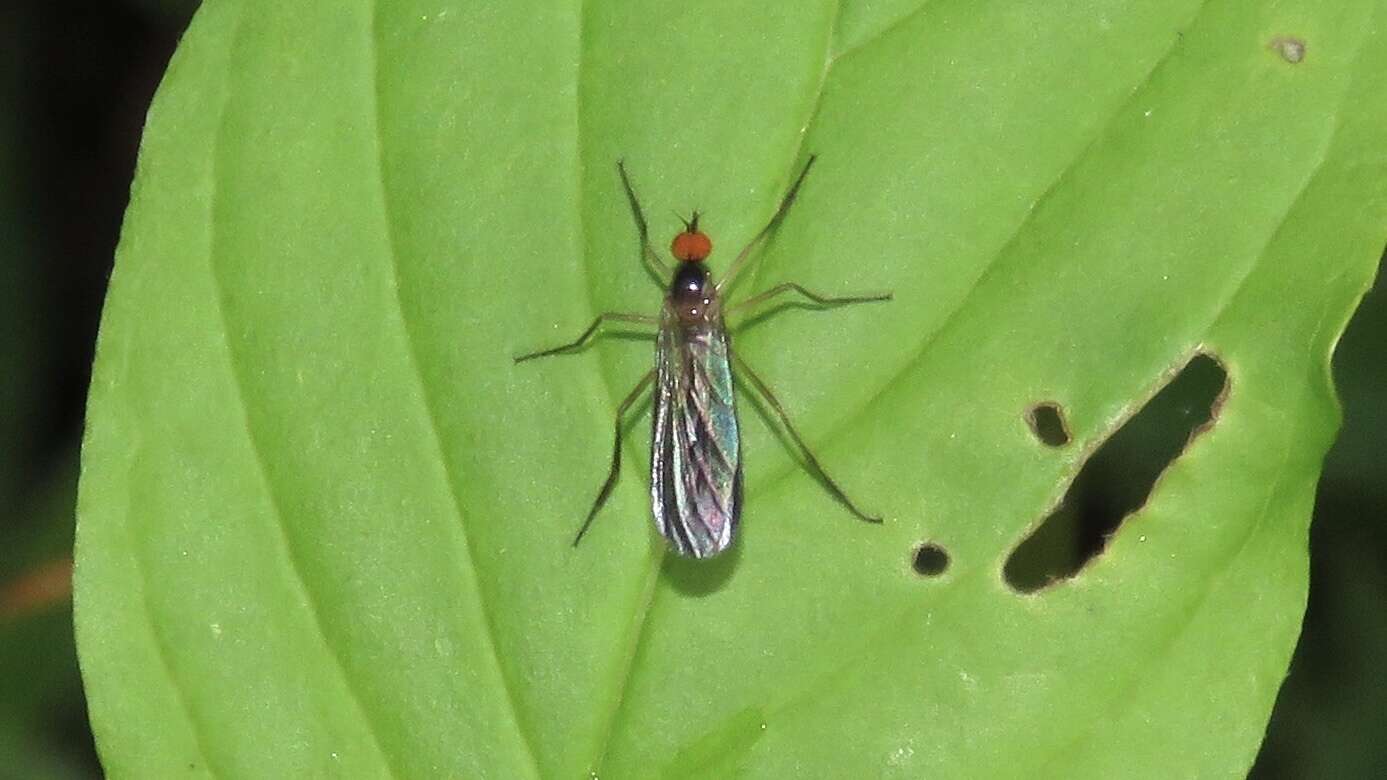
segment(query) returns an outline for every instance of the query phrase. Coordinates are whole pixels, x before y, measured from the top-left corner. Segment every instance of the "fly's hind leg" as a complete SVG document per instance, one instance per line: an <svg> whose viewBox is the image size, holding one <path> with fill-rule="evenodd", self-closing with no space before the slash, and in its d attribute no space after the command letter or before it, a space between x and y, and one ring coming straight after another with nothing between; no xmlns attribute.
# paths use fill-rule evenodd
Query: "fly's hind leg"
<svg viewBox="0 0 1387 780"><path fill-rule="evenodd" d="M784 409L767 384L734 352L733 358L742 374L747 378L774 411L785 429L800 450L809 466L822 480L827 490L848 509L862 521L880 524L883 520L878 516L868 515L857 506L828 474L798 432Z"/></svg>
<svg viewBox="0 0 1387 780"><path fill-rule="evenodd" d="M587 516L572 543L575 548L589 528L598 512L608 499L614 487L619 474L621 459L622 421L626 412L640 397L653 380L655 373L653 369L646 373L619 406L615 415L613 452L609 472Z"/></svg>

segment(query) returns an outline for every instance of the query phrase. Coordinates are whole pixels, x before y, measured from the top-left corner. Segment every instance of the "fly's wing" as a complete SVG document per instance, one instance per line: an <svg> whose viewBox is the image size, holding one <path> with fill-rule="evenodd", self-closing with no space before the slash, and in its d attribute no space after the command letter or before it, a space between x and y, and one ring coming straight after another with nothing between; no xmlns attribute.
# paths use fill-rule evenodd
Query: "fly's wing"
<svg viewBox="0 0 1387 780"><path fill-rule="evenodd" d="M652 451L652 506L656 527L678 554L699 558L714 556L730 546L740 513L741 477L738 424L735 412L728 340L721 327L684 328L667 316L661 326L657 352L657 381L654 396Z"/></svg>

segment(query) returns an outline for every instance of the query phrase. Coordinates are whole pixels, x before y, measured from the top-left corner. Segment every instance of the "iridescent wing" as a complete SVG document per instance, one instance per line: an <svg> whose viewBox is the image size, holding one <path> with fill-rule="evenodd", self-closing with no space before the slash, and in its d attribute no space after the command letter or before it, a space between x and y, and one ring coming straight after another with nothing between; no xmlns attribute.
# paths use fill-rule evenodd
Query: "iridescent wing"
<svg viewBox="0 0 1387 780"><path fill-rule="evenodd" d="M741 507L741 474L739 432L734 403L728 338L720 323L684 328L668 309L662 319L657 348L656 384L653 405L651 506L657 528L678 554L698 558L712 557L731 546Z"/></svg>

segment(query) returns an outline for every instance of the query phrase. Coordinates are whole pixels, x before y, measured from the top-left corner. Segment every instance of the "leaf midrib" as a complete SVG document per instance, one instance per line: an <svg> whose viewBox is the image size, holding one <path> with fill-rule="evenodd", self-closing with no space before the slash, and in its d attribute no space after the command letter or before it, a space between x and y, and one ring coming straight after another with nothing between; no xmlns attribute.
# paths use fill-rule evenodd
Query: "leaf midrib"
<svg viewBox="0 0 1387 780"><path fill-rule="evenodd" d="M640 600L634 608L627 632L628 648L624 655L620 678L605 719L593 757L587 764L598 777L603 775L612 737L623 717L627 691L634 673L635 663L645 639L649 616L661 591L657 585L660 568L667 553L667 545L657 544L651 555L649 565L644 572ZM803 146L811 128L818 119L824 89L834 62L833 47L842 0L836 0L825 34L824 63L811 100L809 115L785 170L786 181L803 151ZM591 276L591 257L584 251L581 265L590 283ZM588 288L589 312L595 316L594 294L589 283ZM577 114L582 112L582 80L580 71ZM757 289L759 269L754 269L750 283L752 289ZM579 171L581 175L581 132L578 144ZM872 41L880 39L878 35L853 50L859 50ZM580 64L582 48L580 23ZM581 15L584 0L579 0ZM580 225L583 218L580 202Z"/></svg>

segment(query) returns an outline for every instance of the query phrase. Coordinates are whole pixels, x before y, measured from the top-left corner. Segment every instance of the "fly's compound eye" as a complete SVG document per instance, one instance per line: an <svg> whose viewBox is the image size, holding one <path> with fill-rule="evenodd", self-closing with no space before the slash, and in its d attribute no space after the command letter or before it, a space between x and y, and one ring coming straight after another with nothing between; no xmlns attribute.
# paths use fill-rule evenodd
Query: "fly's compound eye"
<svg viewBox="0 0 1387 780"><path fill-rule="evenodd" d="M712 246L709 238L704 234L697 232L681 232L672 240L671 249L674 256L681 261L692 262L701 262L710 254Z"/></svg>
<svg viewBox="0 0 1387 780"><path fill-rule="evenodd" d="M701 262L711 253L712 245L710 239L698 229L699 214L695 211L690 220L685 220L685 230L674 237L671 246L671 252L677 259L687 262Z"/></svg>

